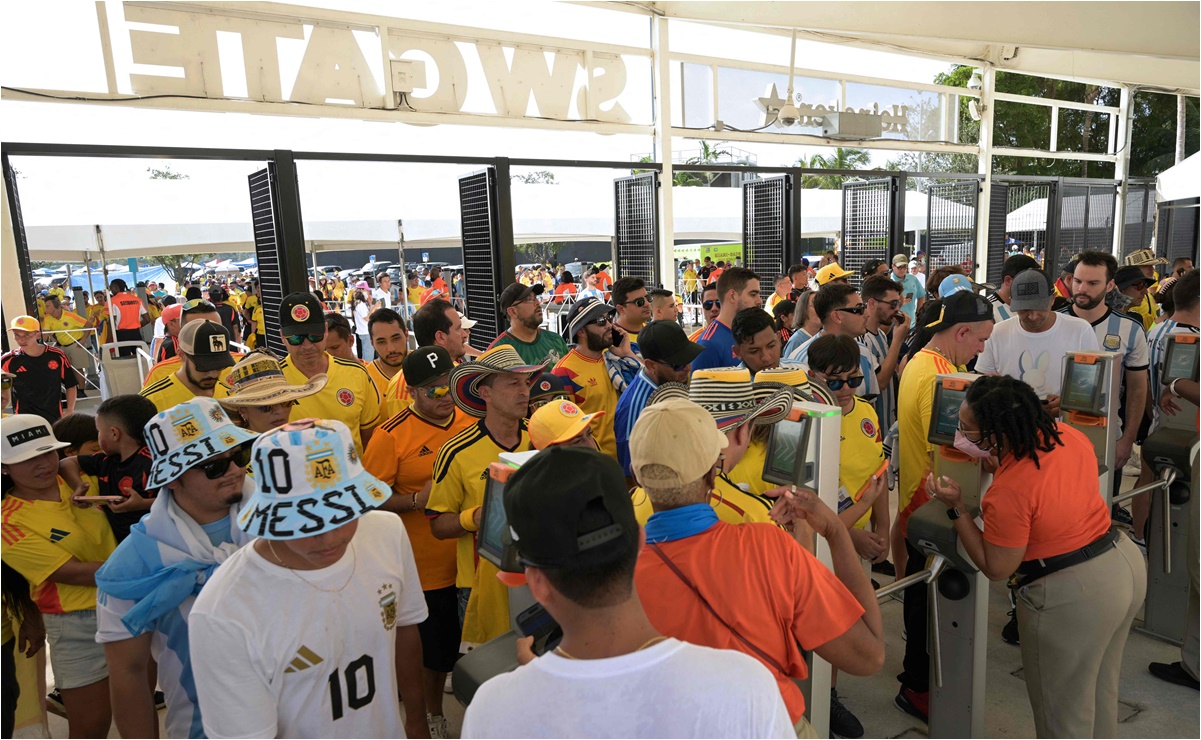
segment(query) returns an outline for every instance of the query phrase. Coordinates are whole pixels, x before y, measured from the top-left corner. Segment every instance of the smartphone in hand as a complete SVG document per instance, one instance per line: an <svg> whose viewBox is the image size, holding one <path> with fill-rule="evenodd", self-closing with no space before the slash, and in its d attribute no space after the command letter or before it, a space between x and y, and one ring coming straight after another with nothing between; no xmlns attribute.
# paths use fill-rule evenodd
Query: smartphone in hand
<svg viewBox="0 0 1201 740"><path fill-rule="evenodd" d="M126 498L122 496L81 496L77 495L72 497L72 501L76 503L85 504L118 503L124 502Z"/></svg>
<svg viewBox="0 0 1201 740"><path fill-rule="evenodd" d="M612 338L613 346L620 346L625 341L627 336L626 333L614 325L612 328Z"/></svg>

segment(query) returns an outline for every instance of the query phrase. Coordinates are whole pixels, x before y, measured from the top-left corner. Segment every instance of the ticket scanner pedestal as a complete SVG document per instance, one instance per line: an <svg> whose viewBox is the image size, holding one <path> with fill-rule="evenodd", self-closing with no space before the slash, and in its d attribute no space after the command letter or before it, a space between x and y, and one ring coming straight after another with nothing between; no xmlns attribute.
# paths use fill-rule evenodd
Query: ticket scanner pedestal
<svg viewBox="0 0 1201 740"><path fill-rule="evenodd" d="M1061 408L1062 422L1084 434L1093 444L1097 456L1100 491L1108 506L1112 496L1114 475L1121 476L1121 470L1115 470L1117 438L1120 432L1120 387L1123 371L1123 355L1115 352L1082 352L1070 351L1065 354L1061 392Z"/></svg>
<svg viewBox="0 0 1201 740"><path fill-rule="evenodd" d="M931 670L929 714L929 738L984 737L985 679L988 602L988 581L964 551L944 503L930 500L911 515L907 528L908 542L928 556L928 568L932 568L929 596L929 643ZM979 462L953 448L954 432L958 425L958 409L971 383L980 376L964 373L938 375L929 438L936 446L932 474L953 479L960 485L962 496L961 516L978 517L981 498L992 476L983 472Z"/></svg>

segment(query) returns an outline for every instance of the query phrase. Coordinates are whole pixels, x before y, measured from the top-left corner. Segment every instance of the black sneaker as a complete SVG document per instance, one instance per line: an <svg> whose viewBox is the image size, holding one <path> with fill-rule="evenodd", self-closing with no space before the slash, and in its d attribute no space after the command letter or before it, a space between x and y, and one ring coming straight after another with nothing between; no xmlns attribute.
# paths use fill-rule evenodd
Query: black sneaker
<svg viewBox="0 0 1201 740"><path fill-rule="evenodd" d="M879 563L872 563L871 571L896 578L896 573L894 565L890 561L886 560Z"/></svg>
<svg viewBox="0 0 1201 740"><path fill-rule="evenodd" d="M903 686L894 700L894 705L903 712L928 723L929 692L916 692Z"/></svg>
<svg viewBox="0 0 1201 740"><path fill-rule="evenodd" d="M1001 635L1004 642L1013 645L1020 645L1019 629L1016 614L1016 610L1011 610L1007 613L1010 618L1009 622L1002 628Z"/></svg>
<svg viewBox="0 0 1201 740"><path fill-rule="evenodd" d="M1181 662L1178 661L1170 664L1153 662L1149 664L1149 673L1160 679L1196 690L1201 689L1201 684L1183 669ZM831 717L833 718L833 704L832 703ZM833 726L833 719L830 725Z"/></svg>
<svg viewBox="0 0 1201 740"><path fill-rule="evenodd" d="M1133 522L1131 514L1125 509L1119 505L1115 504L1111 506L1111 520L1120 524L1128 526L1132 526Z"/></svg>
<svg viewBox="0 0 1201 740"><path fill-rule="evenodd" d="M165 695L161 690L156 690L153 697L155 703L156 709L164 709L166 705L165 699Z"/></svg>
<svg viewBox="0 0 1201 740"><path fill-rule="evenodd" d="M842 738L861 738L864 734L864 729L859 720L840 701L836 689L832 688L831 693L830 718L830 731L832 736Z"/></svg>
<svg viewBox="0 0 1201 740"><path fill-rule="evenodd" d="M66 712L62 700L61 692L56 688L47 694L46 699L47 710L52 713L65 718Z"/></svg>

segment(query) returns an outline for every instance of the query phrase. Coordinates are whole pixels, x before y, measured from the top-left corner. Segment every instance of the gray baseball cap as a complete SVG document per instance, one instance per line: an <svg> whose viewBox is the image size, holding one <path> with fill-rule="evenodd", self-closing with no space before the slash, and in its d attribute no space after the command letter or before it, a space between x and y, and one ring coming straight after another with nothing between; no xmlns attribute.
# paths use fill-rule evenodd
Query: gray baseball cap
<svg viewBox="0 0 1201 740"><path fill-rule="evenodd" d="M1035 269L1028 269L1018 274L1012 281L1010 307L1013 311L1028 310L1047 311L1051 304L1051 298L1050 285L1046 275L1042 271Z"/></svg>

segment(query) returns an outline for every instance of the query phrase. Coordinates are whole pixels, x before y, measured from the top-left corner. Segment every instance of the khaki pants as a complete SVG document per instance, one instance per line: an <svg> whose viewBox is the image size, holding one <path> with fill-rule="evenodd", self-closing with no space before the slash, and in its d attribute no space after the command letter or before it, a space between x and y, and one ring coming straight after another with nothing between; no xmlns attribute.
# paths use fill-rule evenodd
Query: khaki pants
<svg viewBox="0 0 1201 740"><path fill-rule="evenodd" d="M818 737L815 730L804 715L795 723L794 728L797 738L808 740L815 739Z"/></svg>
<svg viewBox="0 0 1201 740"><path fill-rule="evenodd" d="M72 366L81 376L86 377L90 375L95 375L95 370L94 361L92 357L83 345L77 342L66 345L60 345L60 348L68 358Z"/></svg>
<svg viewBox="0 0 1201 740"><path fill-rule="evenodd" d="M1026 682L1038 737L1108 738L1117 736L1118 688L1123 651L1133 619L1145 599L1147 564L1139 549L1123 534L1114 548L1093 559L1046 576L1019 590L1017 612Z"/></svg>

